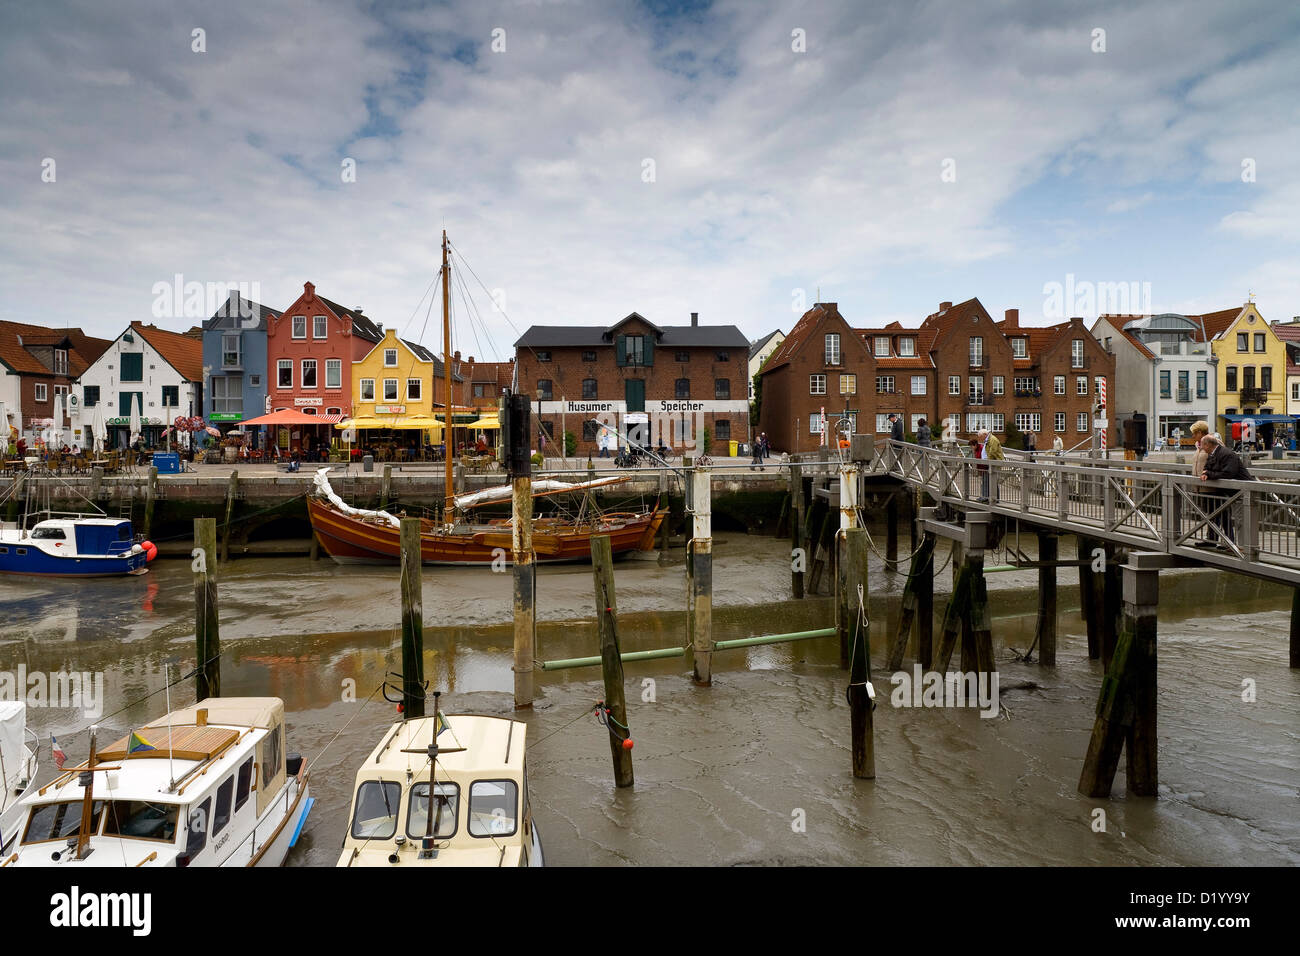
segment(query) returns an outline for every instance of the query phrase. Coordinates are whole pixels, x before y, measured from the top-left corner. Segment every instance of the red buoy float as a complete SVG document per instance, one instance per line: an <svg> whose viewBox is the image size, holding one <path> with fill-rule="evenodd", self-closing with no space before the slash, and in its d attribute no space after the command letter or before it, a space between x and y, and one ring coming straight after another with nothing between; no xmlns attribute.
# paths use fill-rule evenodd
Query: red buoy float
<svg viewBox="0 0 1300 956"><path fill-rule="evenodd" d="M146 540L142 542L141 546L146 555L146 563L152 562L156 558L158 551L157 547L150 541Z"/></svg>

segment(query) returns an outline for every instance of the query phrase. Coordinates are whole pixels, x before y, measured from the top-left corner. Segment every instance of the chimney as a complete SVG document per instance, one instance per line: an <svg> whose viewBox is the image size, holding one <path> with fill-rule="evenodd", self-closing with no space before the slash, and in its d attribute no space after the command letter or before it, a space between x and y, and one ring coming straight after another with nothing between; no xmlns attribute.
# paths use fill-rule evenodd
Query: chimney
<svg viewBox="0 0 1300 956"><path fill-rule="evenodd" d="M951 308L953 303L950 301L942 301L939 306L939 311L943 312Z"/></svg>
<svg viewBox="0 0 1300 956"><path fill-rule="evenodd" d="M304 282L304 294L309 298L314 298L315 286L311 282Z"/></svg>
<svg viewBox="0 0 1300 956"><path fill-rule="evenodd" d="M459 362L461 359L461 354L459 350L455 350L453 353L453 357L455 361Z"/></svg>
<svg viewBox="0 0 1300 956"><path fill-rule="evenodd" d="M1013 329L1019 329L1018 323L1019 309L1005 309L1005 327Z"/></svg>
<svg viewBox="0 0 1300 956"><path fill-rule="evenodd" d="M698 312L691 312L691 327L698 327Z"/></svg>

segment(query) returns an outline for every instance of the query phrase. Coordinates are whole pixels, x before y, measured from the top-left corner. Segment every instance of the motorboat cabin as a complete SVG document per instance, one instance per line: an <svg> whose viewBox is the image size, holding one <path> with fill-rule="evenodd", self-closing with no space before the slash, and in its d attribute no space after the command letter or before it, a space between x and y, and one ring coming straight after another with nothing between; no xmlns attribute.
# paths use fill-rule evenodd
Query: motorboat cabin
<svg viewBox="0 0 1300 956"><path fill-rule="evenodd" d="M145 573L149 561L156 550L151 543L135 541L130 520L106 517L66 516L46 518L25 529L14 525L0 527L0 573L60 576L108 576Z"/></svg>
<svg viewBox="0 0 1300 956"><path fill-rule="evenodd" d="M469 866L510 867L543 865L541 843L529 806L525 754L527 725L503 717L438 714L395 723L358 771L350 819L338 866ZM433 770L433 801L430 800L430 766Z"/></svg>
<svg viewBox="0 0 1300 956"><path fill-rule="evenodd" d="M283 704L279 698L211 698L171 713L96 751L85 764L66 768L58 778L27 799L20 837L0 868L24 866L176 867L193 866L280 866L298 837L313 801L309 794L307 769L298 754L286 755Z"/></svg>

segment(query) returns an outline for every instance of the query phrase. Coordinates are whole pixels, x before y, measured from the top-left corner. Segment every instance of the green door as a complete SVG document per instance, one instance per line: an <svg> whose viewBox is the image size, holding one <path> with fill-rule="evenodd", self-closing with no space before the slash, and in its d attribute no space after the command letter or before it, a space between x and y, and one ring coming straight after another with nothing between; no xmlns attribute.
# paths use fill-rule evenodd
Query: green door
<svg viewBox="0 0 1300 956"><path fill-rule="evenodd" d="M625 384L626 411L631 412L643 412L645 408L645 380L639 379L626 379Z"/></svg>

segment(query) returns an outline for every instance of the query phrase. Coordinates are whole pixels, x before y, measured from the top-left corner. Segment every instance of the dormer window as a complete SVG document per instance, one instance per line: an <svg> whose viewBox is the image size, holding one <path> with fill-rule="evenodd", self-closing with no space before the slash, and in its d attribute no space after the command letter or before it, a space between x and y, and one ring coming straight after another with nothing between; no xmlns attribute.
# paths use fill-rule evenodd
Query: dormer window
<svg viewBox="0 0 1300 956"><path fill-rule="evenodd" d="M889 357L889 340L888 336L876 336L874 343L874 355L877 357Z"/></svg>
<svg viewBox="0 0 1300 956"><path fill-rule="evenodd" d="M899 339L898 348L898 354L903 357L912 357L916 355L915 346L915 339L910 337L904 337Z"/></svg>
<svg viewBox="0 0 1300 956"><path fill-rule="evenodd" d="M1017 359L1023 359L1028 357L1027 343L1026 339L1022 337L1016 337L1011 339L1013 357Z"/></svg>
<svg viewBox="0 0 1300 956"><path fill-rule="evenodd" d="M68 372L68 354L66 349L54 349L54 372L65 376Z"/></svg>

